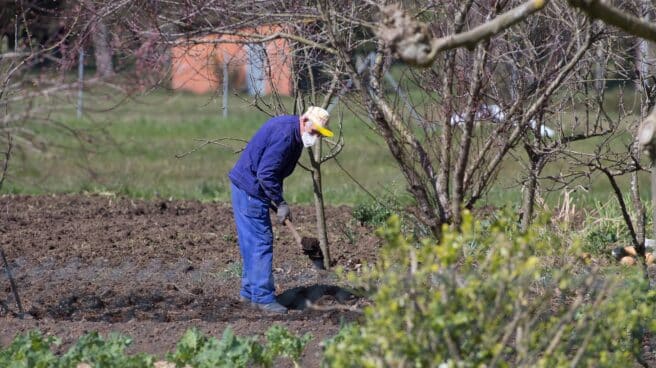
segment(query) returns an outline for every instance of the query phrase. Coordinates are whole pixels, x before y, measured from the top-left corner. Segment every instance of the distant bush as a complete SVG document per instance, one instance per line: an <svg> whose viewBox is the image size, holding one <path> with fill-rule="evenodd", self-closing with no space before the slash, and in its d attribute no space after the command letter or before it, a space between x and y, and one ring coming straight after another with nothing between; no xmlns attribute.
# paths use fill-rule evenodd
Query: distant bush
<svg viewBox="0 0 656 368"><path fill-rule="evenodd" d="M592 229L586 234L585 239L583 250L590 253L594 254L603 255L610 255L609 248L612 244L617 242L619 240L616 232L611 229L607 228L602 228L598 229Z"/></svg>
<svg viewBox="0 0 656 368"><path fill-rule="evenodd" d="M367 224L375 226L382 226L392 213L393 212L389 208L377 202L362 202L355 205L352 210L352 214L355 219L360 222L361 225Z"/></svg>
<svg viewBox="0 0 656 368"><path fill-rule="evenodd" d="M617 242L626 245L631 245L631 240L628 229L624 221L617 201L613 200L603 204L597 203L591 215L585 217L581 229L579 233L582 238L582 250L593 254L610 256L610 252Z"/></svg>
<svg viewBox="0 0 656 368"><path fill-rule="evenodd" d="M641 341L656 329L653 313L656 302L656 293L651 291L638 268L628 269L619 275L608 275L571 257L560 255L563 249L554 249L548 238L531 231L526 234L514 231L514 222L501 218L483 228L467 214L460 233L444 228L444 238L440 244L428 241L419 243L401 235L399 218L394 215L378 233L386 242L375 265L350 278L352 283L371 290L372 305L365 309L362 323L343 326L338 335L326 342L324 365L339 367L547 367L573 366L615 367L632 366L641 359Z"/></svg>

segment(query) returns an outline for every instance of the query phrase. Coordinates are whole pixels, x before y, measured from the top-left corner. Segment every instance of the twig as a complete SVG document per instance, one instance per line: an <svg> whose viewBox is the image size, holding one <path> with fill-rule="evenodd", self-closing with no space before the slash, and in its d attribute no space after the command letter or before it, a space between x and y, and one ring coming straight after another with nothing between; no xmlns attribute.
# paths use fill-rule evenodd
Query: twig
<svg viewBox="0 0 656 368"><path fill-rule="evenodd" d="M502 346L506 346L512 335L515 330L515 328L520 321L525 317L525 313L521 312L517 312L510 323L506 326L504 334L501 339L502 340L498 343ZM501 357L503 349L499 349L499 351L494 355L492 360L489 366L492 368L497 366L498 361Z"/></svg>
<svg viewBox="0 0 656 368"><path fill-rule="evenodd" d="M443 335L447 345L450 355L451 353L451 358L455 360L457 362L456 364L462 361L458 347L454 342L447 328L443 330Z"/></svg>
<svg viewBox="0 0 656 368"><path fill-rule="evenodd" d="M193 153L199 150L208 145L213 144L232 150L235 154L240 152L244 150L244 147L236 150L232 147L221 143L220 142L227 140L237 141L247 143L249 143L245 140L234 138L218 138L220 139L211 140L193 139L196 141L204 142L202 143L191 150L180 154L175 155L176 158L180 159Z"/></svg>
<svg viewBox="0 0 656 368"><path fill-rule="evenodd" d="M636 232L633 225L633 222L628 211L626 204L623 199L622 193L613 175L609 169L605 168L600 165L596 165L599 170L606 175L612 187L620 206L621 212L626 224L630 234L632 242L639 254L644 258L644 244L641 245L638 241Z"/></svg>
<svg viewBox="0 0 656 368"><path fill-rule="evenodd" d="M19 310L19 318L23 319L24 312L19 296L16 285L11 273L8 263L6 259L5 254L2 248L0 248L0 257L2 258L5 268L7 276L10 282L11 287L14 295L17 306Z"/></svg>
<svg viewBox="0 0 656 368"><path fill-rule="evenodd" d="M13 146L12 143L13 143L12 136L10 132L7 132L8 147L6 152L4 152L5 159L3 164L2 171L0 178L0 190L6 178L10 159Z"/></svg>
<svg viewBox="0 0 656 368"><path fill-rule="evenodd" d="M219 44L225 43L236 44L266 43L278 39L284 39L294 41L326 52L330 54L337 54L338 51L328 46L296 35L284 32L277 32L267 35L263 35L254 33L230 31L226 30L214 30L214 33L222 36L236 36L240 38L215 38L187 39L174 41L169 43L171 46L188 45Z"/></svg>
<svg viewBox="0 0 656 368"><path fill-rule="evenodd" d="M337 159L335 156L334 160L338 167L359 187L377 203L382 206L384 206L384 203L378 199L378 197L372 193L361 183L345 168L342 165Z"/></svg>
<svg viewBox="0 0 656 368"><path fill-rule="evenodd" d="M360 314L364 314L363 309L359 308L357 304L352 306L344 305L324 306L308 303L307 308L313 310L326 312L337 311L345 311L354 312Z"/></svg>

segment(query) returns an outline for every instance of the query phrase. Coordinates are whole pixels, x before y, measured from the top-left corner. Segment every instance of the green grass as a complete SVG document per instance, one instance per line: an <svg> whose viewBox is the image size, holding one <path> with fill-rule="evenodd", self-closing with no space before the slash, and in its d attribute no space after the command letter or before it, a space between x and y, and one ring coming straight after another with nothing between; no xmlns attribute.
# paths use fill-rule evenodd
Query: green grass
<svg viewBox="0 0 656 368"><path fill-rule="evenodd" d="M34 194L107 191L135 197L151 198L156 197L227 201L230 195L227 174L238 158L236 151L245 145L242 141L232 140L222 142L230 147L211 144L181 158L175 156L192 151L205 141L222 138L247 140L268 117L236 96L230 99L228 118L223 118L220 108L221 103L208 96L196 96L184 93L173 94L159 91L124 102L106 111L116 103L114 99L95 96L93 100L84 102L95 110L80 120L75 119L75 106L71 103L61 102L57 113L51 116L52 121L64 123L85 137L79 141L67 130L34 121L26 124L40 137L44 137L46 150L41 152L25 149L16 150L10 167L9 176L2 189L4 193ZM339 162L364 186L374 193L383 193L405 185L383 141L351 115L346 115L343 125L346 147L339 156ZM327 202L333 204L352 203L367 200L368 195L353 182L335 162L328 162L323 167L324 194ZM292 203L307 203L313 200L311 177L307 171L298 166L293 174L285 182L286 197ZM303 153L301 163L308 163L307 153Z"/></svg>
<svg viewBox="0 0 656 368"><path fill-rule="evenodd" d="M125 102L111 93L88 92L85 96L86 113L82 119L76 119L74 101L62 100L50 103L57 108L46 123L40 120L27 121L26 128L33 129L45 148L41 153L27 148L25 144L18 144L10 165L9 175L2 188L2 193L34 194L96 192L111 192L138 198L170 198L228 201L230 196L227 174L238 158L236 151L244 145L239 141L223 141L228 146L208 145L181 158L175 156L194 150L206 140L225 138L247 140L269 116L251 106L248 96L238 97L232 96L229 102L229 117L222 118L221 99L214 96L197 96L185 93L173 93L162 90L134 96ZM405 194L406 182L382 139L348 111L344 111L343 134L346 144L338 159L343 168L370 192L379 198L398 197ZM357 204L372 200L333 160L323 166L324 196L328 204ZM519 204L521 184L526 173L516 159L511 158L503 166L496 186L481 200L480 204ZM311 176L298 166L293 175L285 181L286 199L292 203L310 203L313 198ZM597 200L609 200L610 187L603 177L594 177L587 191L579 191L573 194L574 203L589 204ZM548 164L545 173L552 174L567 169L567 162L560 161ZM552 204L561 202L562 192L546 194L547 201ZM648 177L644 174L641 179L644 196L648 195ZM303 153L301 163L308 163L307 153ZM291 98L282 101L288 108L292 103ZM71 130L61 128L52 122L67 125ZM337 131L336 113L331 127ZM582 150L591 149L591 143L586 143Z"/></svg>

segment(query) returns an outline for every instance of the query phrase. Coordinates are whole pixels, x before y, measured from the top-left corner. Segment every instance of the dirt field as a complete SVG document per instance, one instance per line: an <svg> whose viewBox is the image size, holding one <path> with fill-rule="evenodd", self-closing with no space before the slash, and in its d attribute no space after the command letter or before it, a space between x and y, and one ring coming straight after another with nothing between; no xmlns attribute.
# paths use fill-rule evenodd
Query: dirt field
<svg viewBox="0 0 656 368"><path fill-rule="evenodd" d="M35 329L64 339L60 349L65 350L85 332L95 330L104 334L114 331L133 337L134 343L129 352L144 352L161 356L172 350L184 332L194 326L218 339L228 325L239 335L261 334L274 324L280 324L299 334L310 332L314 337L303 357L302 366L312 367L320 365L321 341L335 334L341 322L356 320L359 314L335 307L363 302L338 293L338 282L332 273L314 269L308 258L299 252L289 231L285 227L274 226L274 273L277 290L284 303L295 309L285 316L266 315L239 302L240 260L231 208L225 204L209 204L187 201L138 201L110 196L5 196L0 198L0 225L1 241L18 287L27 318L21 320L14 315L17 310L3 266L0 278L0 346L6 346L16 334ZM374 259L379 243L370 230L354 222L348 207L328 208L329 240L334 261L347 269L358 268L362 261ZM295 223L301 235L314 236L314 207L292 207ZM320 308L303 309L308 299Z"/></svg>

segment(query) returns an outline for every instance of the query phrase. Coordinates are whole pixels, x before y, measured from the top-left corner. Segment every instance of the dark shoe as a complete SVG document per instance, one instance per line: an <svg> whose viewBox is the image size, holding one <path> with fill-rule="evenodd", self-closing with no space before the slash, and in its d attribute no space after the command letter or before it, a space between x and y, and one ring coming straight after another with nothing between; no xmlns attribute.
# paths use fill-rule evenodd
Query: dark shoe
<svg viewBox="0 0 656 368"><path fill-rule="evenodd" d="M272 303L263 304L257 303L253 303L254 306L263 311L273 313L282 314L286 314L288 313L288 309L282 305L276 302L272 302Z"/></svg>

